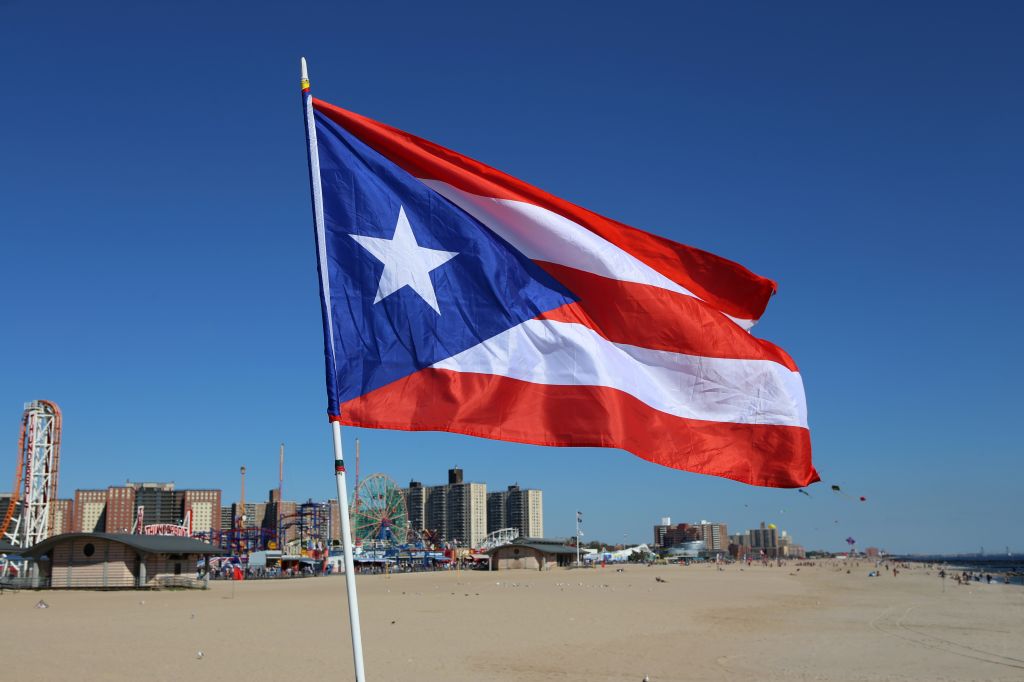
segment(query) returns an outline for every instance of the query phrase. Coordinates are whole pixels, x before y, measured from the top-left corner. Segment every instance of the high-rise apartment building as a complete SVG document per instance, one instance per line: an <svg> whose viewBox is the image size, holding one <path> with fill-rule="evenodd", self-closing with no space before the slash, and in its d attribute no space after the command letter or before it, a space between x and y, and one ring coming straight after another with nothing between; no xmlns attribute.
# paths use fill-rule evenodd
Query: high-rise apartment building
<svg viewBox="0 0 1024 682"><path fill-rule="evenodd" d="M220 508L220 529L223 531L229 531L235 526L233 515L234 505L222 505Z"/></svg>
<svg viewBox="0 0 1024 682"><path fill-rule="evenodd" d="M456 467L448 471L448 484L436 486L423 486L421 482L411 481L409 487L404 490L411 529L419 531L427 531L444 541L468 547L477 546L487 535L487 502L486 483L464 482L463 471Z"/></svg>
<svg viewBox="0 0 1024 682"><path fill-rule="evenodd" d="M765 523L761 522L759 528L750 530L749 533L752 551L757 554L763 551L765 556L769 558L776 558L779 554L779 542L777 529L770 527L766 527Z"/></svg>
<svg viewBox="0 0 1024 682"><path fill-rule="evenodd" d="M522 532L527 537L544 538L543 511L543 492L538 489L529 489L522 492L525 498L522 508L524 513L525 525L520 526Z"/></svg>
<svg viewBox="0 0 1024 682"><path fill-rule="evenodd" d="M728 550L729 540L727 525L723 523L715 523L702 520L698 526L700 534L699 539L703 540L708 551L713 552L725 552Z"/></svg>
<svg viewBox="0 0 1024 682"><path fill-rule="evenodd" d="M173 483L162 483L145 482L132 484L135 491L135 504L143 509L143 521L144 525L158 524L180 525L184 517L183 503L184 491L176 491Z"/></svg>
<svg viewBox="0 0 1024 682"><path fill-rule="evenodd" d="M446 505L448 514L446 535L448 540L464 547L477 547L487 535L486 483L461 482L448 485Z"/></svg>
<svg viewBox="0 0 1024 682"><path fill-rule="evenodd" d="M106 532L106 527L105 517L107 494L107 490L76 490L73 507L74 515L73 529L78 532Z"/></svg>
<svg viewBox="0 0 1024 682"><path fill-rule="evenodd" d="M508 491L496 491L487 494L487 531L490 533L511 527L508 510Z"/></svg>
<svg viewBox="0 0 1024 682"><path fill-rule="evenodd" d="M516 528L519 532L520 537L543 537L543 492L537 489L521 489L518 484L512 484L504 491L496 491L487 495L487 527L488 533L507 528Z"/></svg>
<svg viewBox="0 0 1024 682"><path fill-rule="evenodd" d="M69 499L58 499L53 501L51 508L51 523L49 535L57 535L65 533L73 532L74 526L73 500ZM6 505L0 504L0 509L6 509Z"/></svg>
<svg viewBox="0 0 1024 682"><path fill-rule="evenodd" d="M428 487L426 503L426 515L425 526L427 530L432 531L434 535L446 541L449 539L448 528L448 498L449 485Z"/></svg>
<svg viewBox="0 0 1024 682"><path fill-rule="evenodd" d="M277 487L269 490L263 518L262 527L277 530L281 524L281 513L282 509L280 491Z"/></svg>
<svg viewBox="0 0 1024 682"><path fill-rule="evenodd" d="M667 543L665 539L669 531L672 527L672 516L663 516L661 522L654 526L654 547L672 547L671 543Z"/></svg>
<svg viewBox="0 0 1024 682"><path fill-rule="evenodd" d="M106 490L105 511L105 533L132 533L135 517L135 489L129 486L111 486Z"/></svg>
<svg viewBox="0 0 1024 682"><path fill-rule="evenodd" d="M183 491L183 513L190 516L191 528L193 532L215 532L221 530L221 505L221 491L214 489L205 490L192 489Z"/></svg>
<svg viewBox="0 0 1024 682"><path fill-rule="evenodd" d="M666 547L665 540L665 535L671 526L671 517L661 517L661 523L653 527L653 547Z"/></svg>
<svg viewBox="0 0 1024 682"><path fill-rule="evenodd" d="M428 529L427 520L427 509L426 505L428 488L424 487L422 483L417 481L410 481L409 486L404 492L406 499L407 510L410 528L416 531L421 532Z"/></svg>

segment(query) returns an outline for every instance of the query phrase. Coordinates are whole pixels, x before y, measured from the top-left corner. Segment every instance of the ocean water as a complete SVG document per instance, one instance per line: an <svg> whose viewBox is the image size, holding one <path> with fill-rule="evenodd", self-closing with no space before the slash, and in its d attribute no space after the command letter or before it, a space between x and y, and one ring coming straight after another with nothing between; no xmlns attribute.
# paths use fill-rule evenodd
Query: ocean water
<svg viewBox="0 0 1024 682"><path fill-rule="evenodd" d="M1024 555L1015 555L1006 557L970 555L966 556L933 556L893 557L900 561L944 565L947 573L965 571L972 573L991 574L1001 579L1008 579L1011 584L1024 585Z"/></svg>

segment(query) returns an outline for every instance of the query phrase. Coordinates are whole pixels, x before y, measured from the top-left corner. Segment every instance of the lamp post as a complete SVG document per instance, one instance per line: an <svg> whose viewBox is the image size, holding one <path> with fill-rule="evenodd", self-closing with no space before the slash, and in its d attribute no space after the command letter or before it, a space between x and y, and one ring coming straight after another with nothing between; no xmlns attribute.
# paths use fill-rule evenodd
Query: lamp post
<svg viewBox="0 0 1024 682"><path fill-rule="evenodd" d="M239 527L240 529L244 529L246 520L245 491L245 480L246 468L244 465L240 467L241 485L240 494Z"/></svg>
<svg viewBox="0 0 1024 682"><path fill-rule="evenodd" d="M582 533L581 529L582 519L582 512L577 510L576 517L576 548L577 560L576 564L578 568L581 564L581 541Z"/></svg>

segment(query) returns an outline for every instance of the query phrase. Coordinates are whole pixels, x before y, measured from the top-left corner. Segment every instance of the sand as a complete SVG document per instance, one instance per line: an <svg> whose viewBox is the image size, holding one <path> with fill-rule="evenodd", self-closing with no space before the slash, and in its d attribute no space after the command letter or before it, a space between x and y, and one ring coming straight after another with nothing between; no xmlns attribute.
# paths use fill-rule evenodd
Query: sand
<svg viewBox="0 0 1024 682"><path fill-rule="evenodd" d="M957 586L921 569L869 579L865 563L850 573L828 567L728 567L626 566L622 573L613 569L437 573L358 577L368 680L618 680L658 682L676 680L1024 680L1024 588L1000 585ZM24 591L0 595L2 633L0 677L14 680L222 680L353 679L342 576L281 581L213 582L209 591L110 592ZM34 608L41 597L50 607Z"/></svg>

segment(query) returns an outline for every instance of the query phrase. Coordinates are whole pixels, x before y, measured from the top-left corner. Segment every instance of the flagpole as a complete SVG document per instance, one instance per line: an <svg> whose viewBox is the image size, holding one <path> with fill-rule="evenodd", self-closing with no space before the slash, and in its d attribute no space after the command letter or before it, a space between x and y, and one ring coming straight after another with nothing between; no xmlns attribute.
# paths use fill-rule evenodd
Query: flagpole
<svg viewBox="0 0 1024 682"><path fill-rule="evenodd" d="M332 425L335 460L335 473L339 503L339 514L341 518L342 538L351 635L356 682L365 682L365 677L359 615L352 550L352 544L345 471L343 460L340 422L334 421Z"/></svg>
<svg viewBox="0 0 1024 682"><path fill-rule="evenodd" d="M352 549L352 543L345 469L344 465L340 422L332 421L334 460L334 467L338 497L345 571L345 577L353 655L356 682L365 682L359 614ZM301 58L301 84L307 133L311 187L313 198L314 217L319 233L322 229L323 223L322 197L319 176L319 163L307 65L305 58Z"/></svg>

